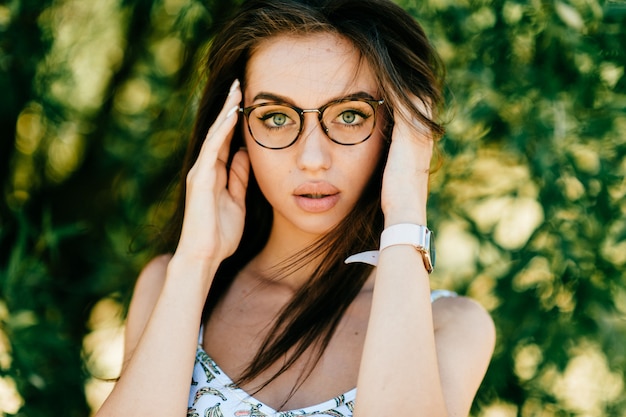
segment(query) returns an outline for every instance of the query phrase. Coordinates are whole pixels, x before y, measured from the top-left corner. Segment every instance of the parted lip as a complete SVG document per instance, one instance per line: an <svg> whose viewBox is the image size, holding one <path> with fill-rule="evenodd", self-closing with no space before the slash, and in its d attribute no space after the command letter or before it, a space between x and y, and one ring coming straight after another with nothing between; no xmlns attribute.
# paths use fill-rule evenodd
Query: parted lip
<svg viewBox="0 0 626 417"><path fill-rule="evenodd" d="M300 196L319 197L338 194L339 190L334 186L328 182L320 181L310 181L312 182L307 182L300 185L294 190L293 194L296 196Z"/></svg>

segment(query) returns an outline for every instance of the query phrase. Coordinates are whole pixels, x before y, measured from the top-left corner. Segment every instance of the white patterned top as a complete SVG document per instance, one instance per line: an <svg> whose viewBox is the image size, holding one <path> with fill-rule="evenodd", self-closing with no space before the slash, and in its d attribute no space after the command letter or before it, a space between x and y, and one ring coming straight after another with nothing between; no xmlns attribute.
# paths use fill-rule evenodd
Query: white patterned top
<svg viewBox="0 0 626 417"><path fill-rule="evenodd" d="M202 345L202 329L201 329L198 343L189 399L187 417L290 417L319 416L352 417L356 393L356 388L319 404L295 410L278 411L256 399L243 390L236 387L232 381L205 351ZM443 290L436 290L431 293L431 303L439 298L457 296L454 292Z"/></svg>

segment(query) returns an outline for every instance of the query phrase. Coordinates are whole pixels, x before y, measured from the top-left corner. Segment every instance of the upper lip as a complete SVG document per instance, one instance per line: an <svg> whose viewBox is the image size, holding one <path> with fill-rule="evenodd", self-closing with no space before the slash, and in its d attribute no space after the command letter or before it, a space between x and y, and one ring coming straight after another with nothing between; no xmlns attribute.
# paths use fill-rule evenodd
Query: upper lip
<svg viewBox="0 0 626 417"><path fill-rule="evenodd" d="M329 183L321 181L315 181L313 182L307 182L298 186L294 191L293 195L302 196L308 195L315 196L320 196L333 195L339 193L339 191L336 187Z"/></svg>

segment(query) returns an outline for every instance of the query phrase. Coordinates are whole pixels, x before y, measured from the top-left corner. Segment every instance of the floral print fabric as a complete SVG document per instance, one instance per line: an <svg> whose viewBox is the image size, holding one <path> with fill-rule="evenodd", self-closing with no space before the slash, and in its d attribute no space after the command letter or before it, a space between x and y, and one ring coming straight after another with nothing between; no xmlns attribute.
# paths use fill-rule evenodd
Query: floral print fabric
<svg viewBox="0 0 626 417"><path fill-rule="evenodd" d="M318 416L351 417L354 406L354 401L356 393L356 388L344 394L318 405L296 410L284 411L277 411L250 396L244 391L234 386L232 381L205 352L200 343L197 348L188 407L187 417L283 417Z"/></svg>
<svg viewBox="0 0 626 417"><path fill-rule="evenodd" d="M306 417L319 416L352 417L356 392L356 388L320 404L295 410L283 411L277 411L257 400L241 389L237 388L230 379L209 356L202 347L202 328L201 330L193 372L188 408L187 417ZM439 290L431 292L431 303L439 298L455 296L455 293L444 290Z"/></svg>

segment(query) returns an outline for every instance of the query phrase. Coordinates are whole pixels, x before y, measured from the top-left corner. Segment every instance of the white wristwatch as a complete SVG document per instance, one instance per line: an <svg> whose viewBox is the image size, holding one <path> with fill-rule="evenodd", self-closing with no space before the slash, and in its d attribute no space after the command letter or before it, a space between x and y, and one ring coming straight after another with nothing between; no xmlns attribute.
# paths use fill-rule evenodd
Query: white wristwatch
<svg viewBox="0 0 626 417"><path fill-rule="evenodd" d="M390 246L399 245L413 245L421 255L426 269L429 274L433 271L435 263L435 249L433 233L425 226L414 224L405 223L394 225L384 229L381 235L380 246L380 251Z"/></svg>
<svg viewBox="0 0 626 417"><path fill-rule="evenodd" d="M378 261L379 252L390 246L399 245L412 245L421 254L425 268L429 274L433 271L435 264L435 249L433 233L425 226L414 224L404 223L391 226L383 230L381 236L380 247L379 251L372 251L362 252L351 256L346 259L345 263L361 262L376 266Z"/></svg>

